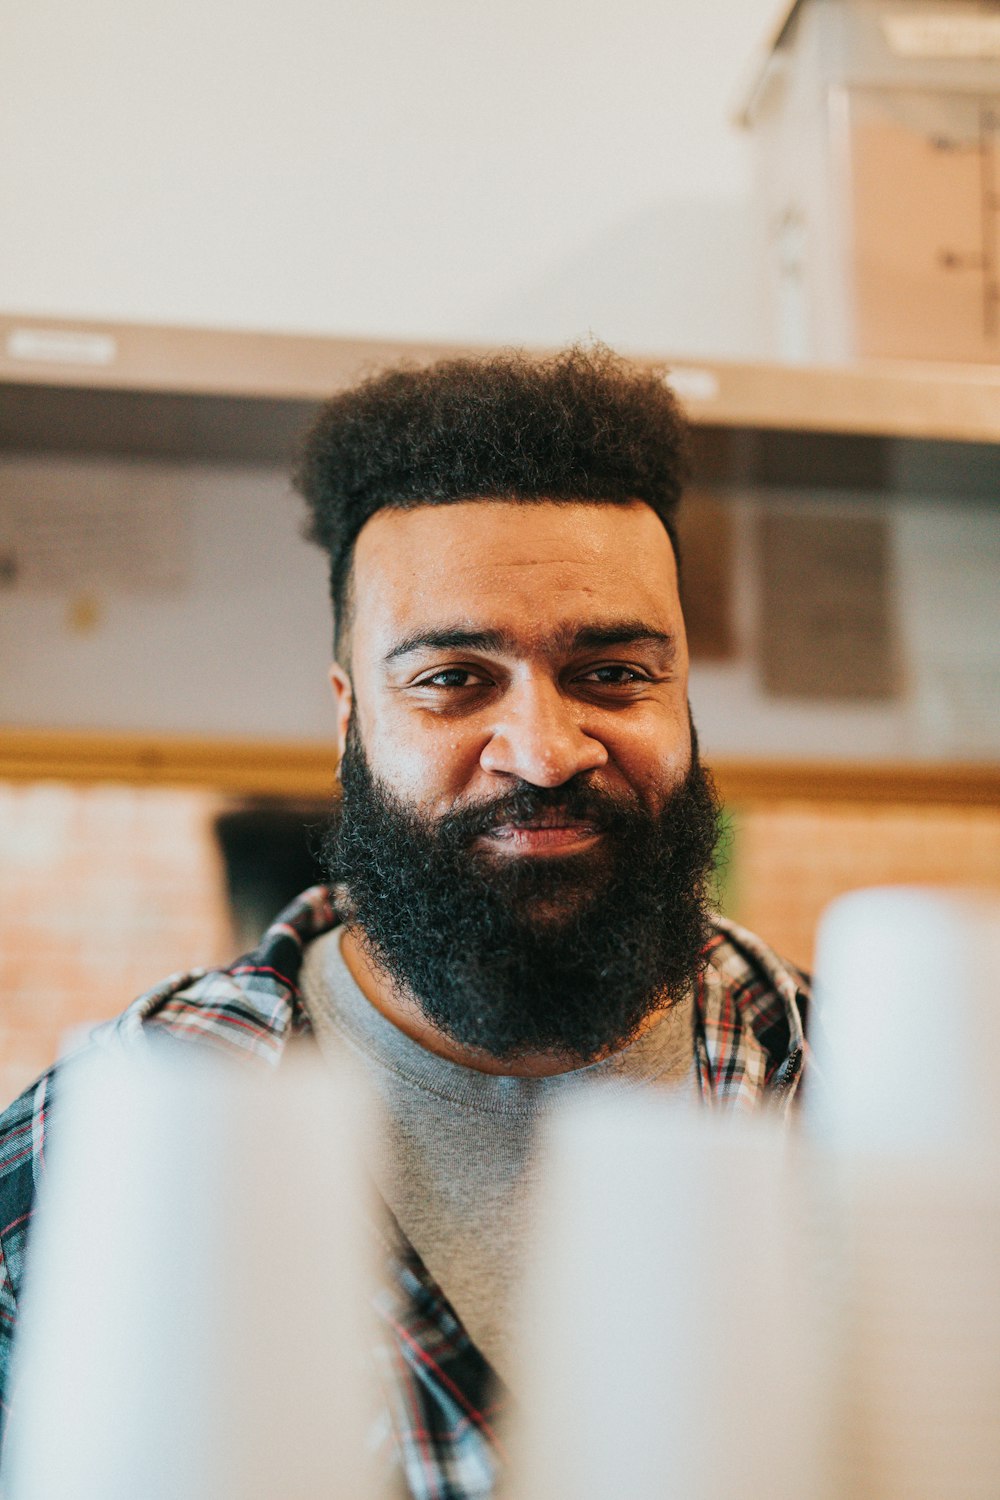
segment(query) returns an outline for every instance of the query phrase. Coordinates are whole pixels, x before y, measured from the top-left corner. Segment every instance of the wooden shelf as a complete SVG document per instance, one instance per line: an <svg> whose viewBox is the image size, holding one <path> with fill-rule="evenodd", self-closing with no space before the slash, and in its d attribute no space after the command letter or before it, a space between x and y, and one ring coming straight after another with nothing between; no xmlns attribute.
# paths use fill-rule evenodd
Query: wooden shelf
<svg viewBox="0 0 1000 1500"><path fill-rule="evenodd" d="M17 729L4 731L0 743L0 781L62 780L77 783L113 782L134 784L200 786L235 795L327 800L334 786L336 759L332 746L316 742L218 739ZM778 802L819 802L921 804L1000 807L1000 767L989 764L786 762L715 758L710 762L724 800L731 805L755 805Z"/></svg>
<svg viewBox="0 0 1000 1500"><path fill-rule="evenodd" d="M0 378L5 382L289 400L319 400L371 370L405 359L423 362L473 350L445 345L110 322L7 316L0 317Z"/></svg>
<svg viewBox="0 0 1000 1500"><path fill-rule="evenodd" d="M136 392L311 404L371 372L404 359L418 364L483 349L467 346L35 318L0 316L0 382L10 387L49 387L55 390ZM698 426L1000 443L1000 366L984 366L877 362L835 368L688 360L665 354L637 354L639 361L665 367L693 422Z"/></svg>

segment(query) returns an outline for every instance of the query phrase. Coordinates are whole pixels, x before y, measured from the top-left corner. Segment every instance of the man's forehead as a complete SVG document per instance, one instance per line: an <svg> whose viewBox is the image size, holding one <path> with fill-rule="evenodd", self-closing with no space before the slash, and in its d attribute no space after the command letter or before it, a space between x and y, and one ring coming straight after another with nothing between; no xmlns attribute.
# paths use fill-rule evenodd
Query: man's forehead
<svg viewBox="0 0 1000 1500"><path fill-rule="evenodd" d="M429 575L459 574L469 567L500 576L504 569L563 568L581 574L587 571L626 573L638 563L640 551L646 567L660 567L675 575L672 544L658 515L642 501L626 505L593 502L513 501L490 499L423 505L407 509L387 508L376 513L363 527L355 543L354 574L386 575L397 585L416 584Z"/></svg>

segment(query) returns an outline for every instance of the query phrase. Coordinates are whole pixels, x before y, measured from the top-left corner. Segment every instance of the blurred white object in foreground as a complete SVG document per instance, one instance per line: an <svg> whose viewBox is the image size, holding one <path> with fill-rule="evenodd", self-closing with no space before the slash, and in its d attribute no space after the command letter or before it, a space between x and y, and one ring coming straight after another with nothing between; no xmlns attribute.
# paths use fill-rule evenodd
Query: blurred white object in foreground
<svg viewBox="0 0 1000 1500"><path fill-rule="evenodd" d="M92 1055L67 1065L53 1109L52 1144L29 1260L5 1478L6 1500L272 1500L276 1495L357 1500L371 1493L364 1443L374 1409L367 1384L371 1342L362 1178L357 1155L363 1110L351 1078L335 1078L317 1061L293 1057L274 1075L161 1045L150 1056Z"/></svg>
<svg viewBox="0 0 1000 1500"><path fill-rule="evenodd" d="M511 1494L522 1500L661 1500L668 1495L693 1500L817 1500L826 1493L830 1367L794 1147L779 1122L764 1118L729 1120L683 1108L668 1098L645 1092L622 1097L588 1096L555 1117L548 1142L539 1252L528 1287L519 1373Z"/></svg>
<svg viewBox="0 0 1000 1500"><path fill-rule="evenodd" d="M817 959L816 1085L805 1096L813 1130L830 1149L843 1241L841 1492L861 1500L993 1500L1000 1494L1000 1093L993 1073L1000 1043L1000 911L994 904L916 889L878 889L845 896L830 908L820 928Z"/></svg>
<svg viewBox="0 0 1000 1500"><path fill-rule="evenodd" d="M806 1091L807 1108L818 1136L834 1147L943 1165L967 1174L981 1171L997 1179L1000 1142L1000 1092L993 1072L1000 1052L1000 907L995 902L926 889L889 887L854 892L832 903L821 922L817 940L815 1021L809 1030L817 1068Z"/></svg>

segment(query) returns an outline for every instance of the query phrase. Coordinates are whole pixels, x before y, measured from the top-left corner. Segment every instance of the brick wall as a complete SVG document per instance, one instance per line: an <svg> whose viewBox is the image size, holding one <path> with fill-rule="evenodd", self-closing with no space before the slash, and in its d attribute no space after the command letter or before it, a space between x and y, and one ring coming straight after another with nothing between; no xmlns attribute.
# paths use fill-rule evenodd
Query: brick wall
<svg viewBox="0 0 1000 1500"><path fill-rule="evenodd" d="M212 823L224 803L216 795L200 791L45 783L0 785L0 1102L5 1102L50 1062L66 1029L114 1015L138 993L177 969L223 961L236 953ZM1000 890L1000 809L781 803L736 809L726 908L789 957L809 967L818 915L834 896L862 885L919 882Z"/></svg>
<svg viewBox="0 0 1000 1500"><path fill-rule="evenodd" d="M220 799L203 791L41 783L0 785L0 1096L5 1103L52 1060L65 1030L116 1014L137 994L176 969L222 961L231 950L231 938L220 861L210 829Z"/></svg>
<svg viewBox="0 0 1000 1500"><path fill-rule="evenodd" d="M732 865L727 906L733 916L766 938L777 950L807 968L812 967L816 922L825 906L837 896L859 887L892 884L923 884L972 888L1000 895L1000 808L985 807L823 804L813 803L766 804L735 812Z"/></svg>

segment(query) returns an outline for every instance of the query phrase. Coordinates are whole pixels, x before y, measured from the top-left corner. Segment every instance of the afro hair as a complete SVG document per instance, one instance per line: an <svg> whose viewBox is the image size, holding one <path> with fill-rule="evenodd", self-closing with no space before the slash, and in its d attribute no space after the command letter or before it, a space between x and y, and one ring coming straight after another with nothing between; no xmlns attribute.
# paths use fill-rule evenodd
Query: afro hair
<svg viewBox="0 0 1000 1500"><path fill-rule="evenodd" d="M513 350L477 358L450 359L425 367L396 367L335 396L325 404L304 439L294 479L309 508L306 535L328 553L338 640L342 637L353 546L365 523L378 511L492 498L520 502L647 503L658 515L676 548L675 515L687 471L686 424L660 373L631 363L600 345L571 348L549 358L534 358Z"/></svg>

